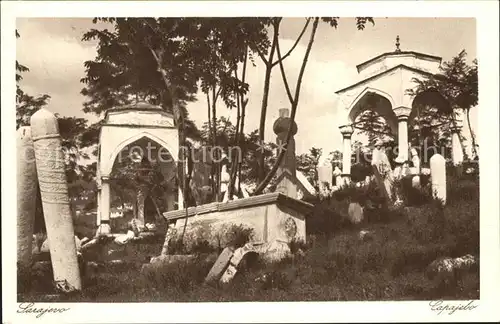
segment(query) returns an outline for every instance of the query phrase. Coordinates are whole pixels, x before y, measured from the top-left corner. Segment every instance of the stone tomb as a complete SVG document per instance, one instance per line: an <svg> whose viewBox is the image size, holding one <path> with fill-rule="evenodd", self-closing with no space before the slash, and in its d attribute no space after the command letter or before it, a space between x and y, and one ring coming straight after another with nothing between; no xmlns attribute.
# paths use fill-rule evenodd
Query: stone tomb
<svg viewBox="0 0 500 324"><path fill-rule="evenodd" d="M166 220L175 223L174 227L177 233L182 233L187 218L186 234L195 231L200 224L209 224L211 233L215 233L225 226L233 224L245 226L254 229L252 243L260 243L279 242L287 245L292 240L306 240L306 218L312 210L313 205L287 196L280 193L271 193L227 202L214 203L188 208L186 217L186 210L171 211L162 213Z"/></svg>

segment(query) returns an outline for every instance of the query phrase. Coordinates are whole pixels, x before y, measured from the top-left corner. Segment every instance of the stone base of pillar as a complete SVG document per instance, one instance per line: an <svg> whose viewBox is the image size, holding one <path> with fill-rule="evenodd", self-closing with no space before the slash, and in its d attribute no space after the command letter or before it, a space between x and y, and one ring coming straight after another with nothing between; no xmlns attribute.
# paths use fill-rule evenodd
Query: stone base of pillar
<svg viewBox="0 0 500 324"><path fill-rule="evenodd" d="M111 234L111 228L110 224L106 223L103 223L101 220L101 224L98 227L98 228L96 232L96 237L103 236Z"/></svg>

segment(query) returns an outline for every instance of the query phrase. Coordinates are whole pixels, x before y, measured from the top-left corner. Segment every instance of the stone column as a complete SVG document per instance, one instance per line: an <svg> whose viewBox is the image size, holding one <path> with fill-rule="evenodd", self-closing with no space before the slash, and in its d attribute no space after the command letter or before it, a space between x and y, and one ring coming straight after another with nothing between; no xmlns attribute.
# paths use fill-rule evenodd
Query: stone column
<svg viewBox="0 0 500 324"><path fill-rule="evenodd" d="M138 192L137 193L137 200L136 198L137 206L137 219L142 222L143 226L145 223L145 199L146 197L145 188L139 188Z"/></svg>
<svg viewBox="0 0 500 324"><path fill-rule="evenodd" d="M292 133L286 149L285 155L283 159L279 169L279 173L280 173L286 170L293 176L296 177L296 165L295 146L295 142L294 137L298 130L297 124L294 121L291 127ZM278 153L280 153L280 148L284 148L284 144L286 143L286 138L288 130L292 121L289 117L289 109L285 108L279 110L279 118L274 122L273 129L276 135L277 135L276 142L278 146Z"/></svg>
<svg viewBox="0 0 500 324"><path fill-rule="evenodd" d="M463 161L463 152L460 140L460 134L462 126L460 125L455 125L451 128L452 134L452 162L454 166L462 165Z"/></svg>
<svg viewBox="0 0 500 324"><path fill-rule="evenodd" d="M182 188L179 185L178 192L178 209L183 209L184 207L184 201Z"/></svg>
<svg viewBox="0 0 500 324"><path fill-rule="evenodd" d="M35 159L35 155L30 127L24 126L17 129L17 223L17 261L24 266L30 266L32 259L32 253L33 235L35 218L37 199L37 190L38 182Z"/></svg>
<svg viewBox="0 0 500 324"><path fill-rule="evenodd" d="M81 281L77 255L73 222L70 207L67 181L65 171L65 157L62 149L57 117L45 109L39 109L31 118L31 125L40 190L49 246L54 279L56 286L60 291L67 292L81 289Z"/></svg>
<svg viewBox="0 0 500 324"><path fill-rule="evenodd" d="M96 225L99 226L101 225L101 189L99 186L97 189L97 208L96 221Z"/></svg>
<svg viewBox="0 0 500 324"><path fill-rule="evenodd" d="M96 188L97 186L96 199L97 208L96 215L96 226L99 227L101 223L101 194L102 184L101 180L100 151L100 147L98 150L98 158L96 170Z"/></svg>
<svg viewBox="0 0 500 324"><path fill-rule="evenodd" d="M111 234L110 219L110 188L109 177L105 176L101 176L101 192L100 197L101 195L100 219L100 223L97 234L100 235L106 235Z"/></svg>
<svg viewBox="0 0 500 324"><path fill-rule="evenodd" d="M398 119L398 156L395 161L398 163L402 164L408 161L409 146L408 139L408 128L407 123L411 112L411 108L403 107L399 107L394 109L394 113L395 113Z"/></svg>
<svg viewBox="0 0 500 324"><path fill-rule="evenodd" d="M287 173L281 179L277 186L277 191L283 193L283 194L293 198L298 198L297 186L292 181L296 176L296 167L295 144L294 135L298 132L297 124L289 118L289 109L284 108L279 110L279 118L274 122L273 129L277 136L278 154L280 154L286 142L286 139L289 128L291 127L291 136L286 147L285 154L277 173L278 178L284 173Z"/></svg>
<svg viewBox="0 0 500 324"><path fill-rule="evenodd" d="M342 176L346 185L350 182L351 172L351 138L354 130L352 126L341 126L340 131L343 137L343 168L342 172L343 172Z"/></svg>

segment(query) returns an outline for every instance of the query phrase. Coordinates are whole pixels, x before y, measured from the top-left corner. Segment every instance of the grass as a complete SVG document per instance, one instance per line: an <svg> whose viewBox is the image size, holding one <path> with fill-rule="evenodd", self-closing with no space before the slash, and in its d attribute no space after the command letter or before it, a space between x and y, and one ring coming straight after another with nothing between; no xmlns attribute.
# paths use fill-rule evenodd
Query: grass
<svg viewBox="0 0 500 324"><path fill-rule="evenodd" d="M103 268L96 271L86 273L84 283L85 290L82 294L64 297L65 301L108 302L174 302L257 301L333 301L466 299L479 299L479 267L459 273L447 280L427 277L426 270L431 262L442 257L456 257L468 254L479 256L479 183L476 179L449 179L448 203L444 209L434 202L417 199L415 205L397 210L389 210L382 207L367 214L363 223L355 226L349 225L344 221L344 201L335 197L317 203L315 213L308 224L308 243L295 242L291 247L295 254L277 263L265 264L261 261L247 262L229 284L204 284L203 280L211 267L216 254L198 253L196 259L141 272L140 262L133 263L133 256L129 263L118 269ZM33 292L21 295L22 300L43 300L44 296ZM371 232L364 240L359 237L360 230Z"/></svg>

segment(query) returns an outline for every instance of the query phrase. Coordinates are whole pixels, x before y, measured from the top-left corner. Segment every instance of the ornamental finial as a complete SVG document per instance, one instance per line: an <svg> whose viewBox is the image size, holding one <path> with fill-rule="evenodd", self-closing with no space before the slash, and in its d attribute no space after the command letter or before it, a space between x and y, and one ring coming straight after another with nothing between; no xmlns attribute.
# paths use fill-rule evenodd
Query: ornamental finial
<svg viewBox="0 0 500 324"><path fill-rule="evenodd" d="M396 38L396 44L395 42L396 48L395 52L401 52L400 47L400 38L398 34Z"/></svg>

